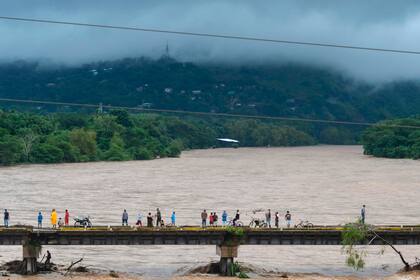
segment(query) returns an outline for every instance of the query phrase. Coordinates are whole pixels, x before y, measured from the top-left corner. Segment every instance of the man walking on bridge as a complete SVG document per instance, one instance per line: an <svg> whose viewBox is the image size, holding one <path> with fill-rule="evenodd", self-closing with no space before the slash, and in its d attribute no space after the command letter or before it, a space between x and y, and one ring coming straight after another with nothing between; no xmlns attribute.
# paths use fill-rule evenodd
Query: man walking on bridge
<svg viewBox="0 0 420 280"><path fill-rule="evenodd" d="M208 215L205 209L204 209L202 213L201 214L202 223L202 227L206 227L207 219Z"/></svg>
<svg viewBox="0 0 420 280"><path fill-rule="evenodd" d="M366 208L366 207L364 204L361 210L361 223L364 224L365 224Z"/></svg>

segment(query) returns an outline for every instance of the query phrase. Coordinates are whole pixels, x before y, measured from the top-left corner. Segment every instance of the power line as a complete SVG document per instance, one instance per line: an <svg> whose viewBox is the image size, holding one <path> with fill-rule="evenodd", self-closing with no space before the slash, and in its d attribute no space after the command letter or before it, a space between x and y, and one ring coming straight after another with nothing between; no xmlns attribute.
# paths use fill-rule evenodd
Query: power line
<svg viewBox="0 0 420 280"><path fill-rule="evenodd" d="M167 113L188 115L207 116L219 117L238 118L273 120L296 122L316 123L344 125L363 126L382 126L400 128L420 129L420 126L402 125L397 125L383 124L364 122L341 121L317 119L290 117L283 117L260 115L230 114L232 113L220 113L195 111L164 109L156 109L133 107L119 106L98 104L78 103L34 100L18 99L6 98L0 98L0 101L17 103L36 104L54 105L61 106L69 106L91 108L119 109L149 113Z"/></svg>
<svg viewBox="0 0 420 280"><path fill-rule="evenodd" d="M263 38L259 37L239 36L219 34L207 33L193 32L170 30L148 28L134 27L122 26L99 24L53 20L29 18L16 17L4 16L0 16L0 19L7 20L27 22L31 22L53 24L77 26L99 28L119 30L135 31L157 33L161 33L186 36L205 37L239 40L253 41L274 43L321 47L336 48L349 49L366 51L385 52L391 53L410 54L420 55L420 51L396 49L369 47L349 45L329 43L323 43L302 41L298 41L278 39Z"/></svg>

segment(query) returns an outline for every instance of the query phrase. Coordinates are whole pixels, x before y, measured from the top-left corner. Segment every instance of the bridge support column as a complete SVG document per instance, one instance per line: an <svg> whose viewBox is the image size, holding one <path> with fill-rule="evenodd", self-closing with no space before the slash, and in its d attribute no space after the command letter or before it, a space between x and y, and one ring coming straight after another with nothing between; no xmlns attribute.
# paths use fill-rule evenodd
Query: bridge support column
<svg viewBox="0 0 420 280"><path fill-rule="evenodd" d="M219 266L220 264L220 274L224 276L234 276L232 275L231 266L232 266L234 262L234 258L238 256L238 245L232 246L222 245L216 247L216 252L219 257L220 255L220 261Z"/></svg>
<svg viewBox="0 0 420 280"><path fill-rule="evenodd" d="M37 271L37 259L40 253L41 246L31 245L26 245L28 244L24 245L23 246L23 265L22 269L24 274L35 274Z"/></svg>

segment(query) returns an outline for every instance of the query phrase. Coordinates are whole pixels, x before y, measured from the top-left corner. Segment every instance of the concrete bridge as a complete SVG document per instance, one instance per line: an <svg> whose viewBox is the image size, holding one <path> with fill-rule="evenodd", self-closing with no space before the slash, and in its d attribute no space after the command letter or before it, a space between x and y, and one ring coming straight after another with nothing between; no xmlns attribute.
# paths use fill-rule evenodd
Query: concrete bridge
<svg viewBox="0 0 420 280"><path fill-rule="evenodd" d="M36 229L29 227L0 228L0 246L7 245L18 245L23 246L23 257L27 273L34 273L36 269L36 262L41 245L76 245L80 246L87 245L103 246L112 245L215 245L217 254L221 257L221 271L227 273L229 265L238 254L238 246L243 245L341 245L341 238L344 228L331 226L329 227L317 227L305 229L253 229L245 227L239 230L223 227L215 227L203 229L198 227L139 228L123 227L97 227L90 229L77 228L47 229ZM390 243L396 245L420 245L420 227L414 226L383 226L375 228L379 235ZM383 241L375 238L371 245L382 245Z"/></svg>

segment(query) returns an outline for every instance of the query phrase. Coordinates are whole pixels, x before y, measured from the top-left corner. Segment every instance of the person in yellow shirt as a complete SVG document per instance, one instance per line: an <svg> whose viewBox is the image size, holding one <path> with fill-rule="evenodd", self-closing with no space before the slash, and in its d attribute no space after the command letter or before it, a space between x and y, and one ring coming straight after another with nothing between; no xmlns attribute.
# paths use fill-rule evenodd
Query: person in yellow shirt
<svg viewBox="0 0 420 280"><path fill-rule="evenodd" d="M57 214L55 209L53 209L51 213L51 223L53 228L56 228L57 222Z"/></svg>

